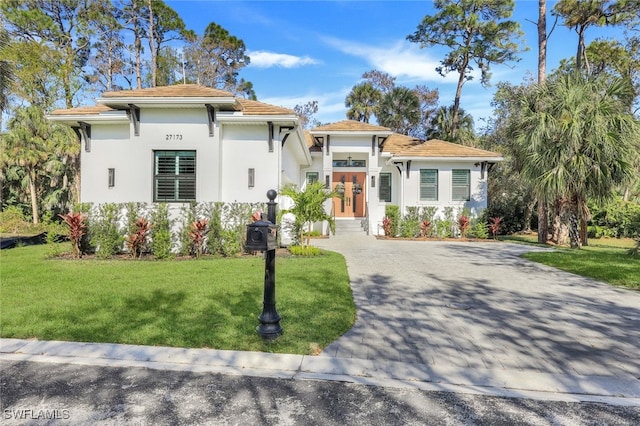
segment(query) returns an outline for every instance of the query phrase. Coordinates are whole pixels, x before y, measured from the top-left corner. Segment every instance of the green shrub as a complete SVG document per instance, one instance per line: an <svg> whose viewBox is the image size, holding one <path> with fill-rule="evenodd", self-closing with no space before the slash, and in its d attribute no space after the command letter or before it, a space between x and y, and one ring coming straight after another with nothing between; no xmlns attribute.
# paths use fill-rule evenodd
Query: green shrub
<svg viewBox="0 0 640 426"><path fill-rule="evenodd" d="M214 202L216 203L211 203L206 206L207 216L209 220L209 231L207 241L207 249L210 254L217 255L221 255L223 250L222 245L222 234L224 230L223 225L222 213L224 208L224 203L220 202Z"/></svg>
<svg viewBox="0 0 640 426"><path fill-rule="evenodd" d="M0 232L14 234L31 233L33 230L33 225L28 220L21 208L14 206L7 206L0 214Z"/></svg>
<svg viewBox="0 0 640 426"><path fill-rule="evenodd" d="M452 220L448 220L437 218L435 221L434 234L439 238L448 238L452 237L452 230L454 223Z"/></svg>
<svg viewBox="0 0 640 426"><path fill-rule="evenodd" d="M399 235L404 238L412 238L416 237L420 235L421 228L420 227L421 223L419 211L419 207L412 206L406 208L407 212L406 214L400 223L399 230Z"/></svg>
<svg viewBox="0 0 640 426"><path fill-rule="evenodd" d="M401 215L399 206L391 204L385 206L385 216L390 219L389 226L389 232L388 236L398 236L399 228L401 220Z"/></svg>
<svg viewBox="0 0 640 426"><path fill-rule="evenodd" d="M230 229L225 229L222 233L220 244L221 249L220 254L225 257L229 257L237 255L241 253L243 249L244 245L240 235L237 229L234 228Z"/></svg>
<svg viewBox="0 0 640 426"><path fill-rule="evenodd" d="M482 220L478 219L474 219L468 233L469 238L486 239L489 237L489 230L487 225Z"/></svg>
<svg viewBox="0 0 640 426"><path fill-rule="evenodd" d="M191 237L192 225L199 220L198 216L198 206L195 202L191 202L189 205L181 207L179 239L178 246L178 251L180 255L187 256L194 254L193 249L193 242Z"/></svg>
<svg viewBox="0 0 640 426"><path fill-rule="evenodd" d="M107 203L99 205L90 222L92 245L97 247L96 255L100 258L108 258L122 251L124 237L119 230L118 224L121 210L121 205L116 203Z"/></svg>
<svg viewBox="0 0 640 426"><path fill-rule="evenodd" d="M172 250L171 231L172 224L169 215L168 205L165 203L160 203L155 206L151 213L151 249L155 258L160 259L164 259L171 258L173 255Z"/></svg>
<svg viewBox="0 0 640 426"><path fill-rule="evenodd" d="M296 245L294 246L290 246L289 249L292 255L299 256L317 256L321 254L321 252L319 248L312 246L304 246Z"/></svg>
<svg viewBox="0 0 640 426"><path fill-rule="evenodd" d="M627 237L634 238L640 236L640 204L630 201L625 201L619 198L601 207L590 204L589 207L592 213L592 224L593 228L588 231L596 238L604 236L619 237L617 238Z"/></svg>

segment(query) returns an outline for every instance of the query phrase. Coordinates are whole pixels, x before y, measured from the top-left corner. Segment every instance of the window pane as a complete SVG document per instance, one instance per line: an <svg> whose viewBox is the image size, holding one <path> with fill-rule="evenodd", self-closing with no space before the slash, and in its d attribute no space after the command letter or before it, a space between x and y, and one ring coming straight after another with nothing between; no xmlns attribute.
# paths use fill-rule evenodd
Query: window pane
<svg viewBox="0 0 640 426"><path fill-rule="evenodd" d="M391 173L380 173L379 184L379 197L380 201L391 202Z"/></svg>
<svg viewBox="0 0 640 426"><path fill-rule="evenodd" d="M156 157L156 174L160 175L169 174L175 174L175 165L176 161L175 157Z"/></svg>
<svg viewBox="0 0 640 426"><path fill-rule="evenodd" d="M470 170L452 170L452 201L468 201L470 198Z"/></svg>
<svg viewBox="0 0 640 426"><path fill-rule="evenodd" d="M319 172L307 172L306 174L306 178L307 184L311 184L319 180Z"/></svg>
<svg viewBox="0 0 640 426"><path fill-rule="evenodd" d="M195 166L196 161L195 157L179 157L179 163L178 174L182 175L187 174L195 174Z"/></svg>
<svg viewBox="0 0 640 426"><path fill-rule="evenodd" d="M438 201L438 170L434 169L420 169L420 200L425 201Z"/></svg>

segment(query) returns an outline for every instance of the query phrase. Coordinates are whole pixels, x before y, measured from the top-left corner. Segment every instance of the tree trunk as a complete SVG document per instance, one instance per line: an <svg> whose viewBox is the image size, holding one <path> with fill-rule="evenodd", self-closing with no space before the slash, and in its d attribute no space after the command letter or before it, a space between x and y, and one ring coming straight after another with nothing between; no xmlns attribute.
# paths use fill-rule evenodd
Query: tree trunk
<svg viewBox="0 0 640 426"><path fill-rule="evenodd" d="M524 215L524 222L522 232L528 234L532 232L531 225L531 219L533 214L533 210L535 206L536 200L532 198L527 204L525 208Z"/></svg>
<svg viewBox="0 0 640 426"><path fill-rule="evenodd" d="M36 183L36 172L32 169L27 170L28 179L28 183L29 187L33 221L34 225L39 223L39 214L37 194Z"/></svg>
<svg viewBox="0 0 640 426"><path fill-rule="evenodd" d="M458 127L459 117L460 101L462 90L463 85L465 80L464 70L466 69L466 64L462 71L460 72L455 95L453 108L452 115L451 136L453 140L450 142L454 142L456 139Z"/></svg>
<svg viewBox="0 0 640 426"><path fill-rule="evenodd" d="M539 197L538 202L538 243L546 244L549 237L548 209L548 206L545 199L543 197Z"/></svg>
<svg viewBox="0 0 640 426"><path fill-rule="evenodd" d="M580 221L580 242L582 246L588 246L588 239L587 220L583 218Z"/></svg>
<svg viewBox="0 0 640 426"><path fill-rule="evenodd" d="M569 201L565 199L561 199L556 202L556 208L554 214L554 234L555 240L558 245L568 245L570 241L569 231L569 227L571 210Z"/></svg>
<svg viewBox="0 0 640 426"><path fill-rule="evenodd" d="M579 209L578 204L573 198L571 201L566 203L568 210L569 229L569 233L570 247L579 249L580 247L579 217Z"/></svg>
<svg viewBox="0 0 640 426"><path fill-rule="evenodd" d="M591 219L591 215L588 207L585 200L581 198L577 202L577 206L579 214L580 224L580 241L582 246L588 246L588 237L587 222Z"/></svg>
<svg viewBox="0 0 640 426"><path fill-rule="evenodd" d="M137 88L138 90L142 88L141 69L141 58L142 46L139 31L140 31L139 22L139 18L137 10L137 0L132 0L131 7L132 5L132 18L134 37L134 46L136 65L135 64L136 82Z"/></svg>
<svg viewBox="0 0 640 426"><path fill-rule="evenodd" d="M149 16L149 44L151 56L151 87L156 87L157 81L157 47L155 43L154 30L154 18L152 4L152 0L148 0Z"/></svg>
<svg viewBox="0 0 640 426"><path fill-rule="evenodd" d="M538 38L538 83L541 84L546 80L546 56L547 46L546 23L546 0L539 0L539 15L537 24Z"/></svg>

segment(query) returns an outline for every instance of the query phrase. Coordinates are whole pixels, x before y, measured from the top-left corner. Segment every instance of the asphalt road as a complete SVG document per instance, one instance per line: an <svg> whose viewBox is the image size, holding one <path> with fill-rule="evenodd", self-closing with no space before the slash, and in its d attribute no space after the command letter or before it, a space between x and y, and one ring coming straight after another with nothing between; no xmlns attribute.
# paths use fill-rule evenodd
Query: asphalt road
<svg viewBox="0 0 640 426"><path fill-rule="evenodd" d="M331 381L297 380L132 368L105 367L3 360L0 365L2 424L12 425L17 424L114 425L125 424L148 425L344 425L640 425L640 407L521 399L361 385Z"/></svg>

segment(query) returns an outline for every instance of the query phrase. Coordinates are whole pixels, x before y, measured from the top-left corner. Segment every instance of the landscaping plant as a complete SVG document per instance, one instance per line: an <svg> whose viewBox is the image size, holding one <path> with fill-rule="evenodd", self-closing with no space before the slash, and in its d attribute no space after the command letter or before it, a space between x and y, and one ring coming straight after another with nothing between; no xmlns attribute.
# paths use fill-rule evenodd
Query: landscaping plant
<svg viewBox="0 0 640 426"><path fill-rule="evenodd" d="M97 247L96 255L101 258L108 258L120 252L121 252L124 240L124 236L120 233L118 226L120 215L121 205L116 203L106 203L98 206L92 217L93 219L90 224L92 228L92 245Z"/></svg>
<svg viewBox="0 0 640 426"><path fill-rule="evenodd" d="M429 220L425 219L421 221L420 226L420 235L421 237L425 237L430 236L431 232L431 223Z"/></svg>
<svg viewBox="0 0 640 426"><path fill-rule="evenodd" d="M393 221L392 220L389 216L385 216L383 219L382 223L383 229L385 236L394 236L392 233L392 225Z"/></svg>
<svg viewBox="0 0 640 426"><path fill-rule="evenodd" d="M461 238L466 238L470 225L470 221L468 216L464 213L462 213L458 218L457 223L460 233Z"/></svg>
<svg viewBox="0 0 640 426"><path fill-rule="evenodd" d="M191 253L193 257L199 258L204 252L206 248L205 241L206 235L208 231L207 227L208 219L201 219L193 222L190 226L190 230L189 235L191 243Z"/></svg>
<svg viewBox="0 0 640 426"><path fill-rule="evenodd" d="M64 215L60 214L59 217L65 222L68 227L68 237L72 245L74 256L79 259L84 254L82 249L83 245L82 242L83 238L86 234L87 227L86 222L86 215L76 212L77 213L70 212Z"/></svg>
<svg viewBox="0 0 640 426"><path fill-rule="evenodd" d="M148 235L152 225L143 217L139 217L135 223L135 230L125 236L125 242L128 251L133 258L140 258L147 246L148 240Z"/></svg>
<svg viewBox="0 0 640 426"><path fill-rule="evenodd" d="M164 259L172 257L171 227L172 225L169 215L168 205L165 203L161 203L156 205L151 214L151 248L155 258L160 259Z"/></svg>
<svg viewBox="0 0 640 426"><path fill-rule="evenodd" d="M401 215L399 205L390 204L385 206L385 216L389 218L390 222L389 233L385 233L385 235L393 237L397 236L398 234L402 217ZM384 222L383 225L384 228Z"/></svg>
<svg viewBox="0 0 640 426"><path fill-rule="evenodd" d="M501 223L503 218L501 217L493 217L489 219L489 229L494 239L495 239L500 231Z"/></svg>

